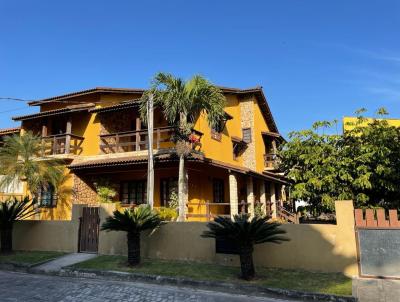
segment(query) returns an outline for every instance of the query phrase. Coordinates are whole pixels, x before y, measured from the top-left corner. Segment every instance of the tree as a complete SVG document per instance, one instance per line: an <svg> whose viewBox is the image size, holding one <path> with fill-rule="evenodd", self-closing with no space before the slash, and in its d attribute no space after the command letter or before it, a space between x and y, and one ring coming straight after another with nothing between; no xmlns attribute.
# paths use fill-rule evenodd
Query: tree
<svg viewBox="0 0 400 302"><path fill-rule="evenodd" d="M0 182L0 187L9 185L11 183L16 179L26 182L32 195L35 195L41 187L47 187L51 184L56 188L63 179L63 168L62 164L59 160L52 158L40 158L42 153L42 146L41 139L37 136L33 135L32 132L28 132L22 135L15 135L4 138L4 145L0 148L0 162L1 174L5 175Z"/></svg>
<svg viewBox="0 0 400 302"><path fill-rule="evenodd" d="M248 214L234 215L233 221L230 217L217 216L214 221L207 224L208 230L203 232L202 237L207 238L213 238L221 240L226 240L232 242L238 249L241 267L241 277L246 280L252 280L255 276L255 270L253 260L253 252L255 244L267 243L267 242L279 244L284 241L288 241L289 239L281 235L286 233L286 231L280 228L280 224L275 222L268 222L266 217L255 217L250 220Z"/></svg>
<svg viewBox="0 0 400 302"><path fill-rule="evenodd" d="M385 110L381 109L377 112L378 118L368 119L362 116L363 110L357 111L357 116L354 121L344 125L344 133L332 133L332 129L337 128L337 121L331 122L316 122L311 129L289 133L290 140L278 150L281 161L280 168L291 181L291 198L307 201L310 212L316 216L324 212L334 212L334 200L353 199L356 207L369 207L400 208L400 189L398 185L400 178L400 129L390 125L382 117L386 114Z"/></svg>
<svg viewBox="0 0 400 302"><path fill-rule="evenodd" d="M224 108L225 104L225 99L220 89L201 76L197 75L186 81L180 78L177 78L170 74L162 73L158 73L154 78L151 88L142 95L140 108L141 118L146 120L147 114L147 104L149 97L153 96L154 108L160 108L169 125L174 127L175 131L173 139L176 144L176 150L179 160L178 194L179 202L179 221L185 221L185 209L186 205L184 200L185 172L184 161L185 157L191 153L189 141L190 135L194 124L201 114L205 113L210 127L215 129L219 127L225 116Z"/></svg>
<svg viewBox="0 0 400 302"><path fill-rule="evenodd" d="M123 213L117 210L113 212L113 216L108 217L102 225L101 230L112 231L122 231L127 232L128 258L128 264L133 266L140 264L140 242L141 232L151 229L153 230L161 226L163 222L161 220L158 214L151 209L149 205L142 205L132 209L125 209Z"/></svg>
<svg viewBox="0 0 400 302"><path fill-rule="evenodd" d="M8 253L12 252L12 248L13 242L12 238L13 228L15 221L20 220L26 219L32 216L36 213L34 208L35 200L30 200L28 196L27 196L22 199L18 199L15 197L11 198L8 200L0 203L0 225L1 249L1 253Z"/></svg>

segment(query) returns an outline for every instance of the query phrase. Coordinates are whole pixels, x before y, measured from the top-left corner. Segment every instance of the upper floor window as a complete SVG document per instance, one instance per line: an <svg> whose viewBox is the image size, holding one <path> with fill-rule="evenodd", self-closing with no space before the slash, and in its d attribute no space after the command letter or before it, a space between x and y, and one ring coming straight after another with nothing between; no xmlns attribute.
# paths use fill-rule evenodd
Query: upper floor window
<svg viewBox="0 0 400 302"><path fill-rule="evenodd" d="M146 203L147 195L147 181L145 180L137 180L133 181L123 182L121 184L121 202L124 204L142 204Z"/></svg>
<svg viewBox="0 0 400 302"><path fill-rule="evenodd" d="M216 203L223 203L224 201L224 180L222 179L214 178L213 181L213 202Z"/></svg>
<svg viewBox="0 0 400 302"><path fill-rule="evenodd" d="M42 186L39 190L38 194L39 204L42 207L56 207L57 203L57 196L56 191L54 186L50 184L46 185L48 186Z"/></svg>
<svg viewBox="0 0 400 302"><path fill-rule="evenodd" d="M243 128L242 131L242 140L246 143L251 143L252 141L252 137L251 128Z"/></svg>

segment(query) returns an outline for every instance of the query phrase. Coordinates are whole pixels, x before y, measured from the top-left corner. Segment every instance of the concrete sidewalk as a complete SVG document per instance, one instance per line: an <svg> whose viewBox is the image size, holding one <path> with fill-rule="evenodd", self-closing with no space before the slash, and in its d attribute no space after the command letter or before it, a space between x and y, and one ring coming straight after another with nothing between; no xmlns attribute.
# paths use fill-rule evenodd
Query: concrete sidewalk
<svg viewBox="0 0 400 302"><path fill-rule="evenodd" d="M68 266L81 262L94 258L98 256L97 254L79 253L72 253L55 259L35 267L31 269L33 271L50 273L55 272L59 272L62 267Z"/></svg>
<svg viewBox="0 0 400 302"><path fill-rule="evenodd" d="M379 279L359 278L353 280L353 293L359 300L359 302L400 302L400 280Z"/></svg>

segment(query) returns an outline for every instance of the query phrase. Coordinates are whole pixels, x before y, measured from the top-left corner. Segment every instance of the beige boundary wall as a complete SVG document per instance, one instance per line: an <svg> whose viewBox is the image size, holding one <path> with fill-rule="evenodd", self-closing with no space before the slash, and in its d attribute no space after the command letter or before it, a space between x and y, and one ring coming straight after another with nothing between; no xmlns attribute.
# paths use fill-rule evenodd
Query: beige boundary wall
<svg viewBox="0 0 400 302"><path fill-rule="evenodd" d="M337 225L309 224L297 225L287 224L282 226L287 232L287 236L292 240L279 245L271 244L264 244L256 246L254 255L255 263L258 266L294 269L302 269L329 272L342 272L349 276L354 276L358 275L356 244L354 228L354 218L352 201L336 201ZM142 256L151 259L182 260L197 261L207 263L217 263L227 265L238 265L238 256L215 254L215 240L201 238L200 234L206 229L206 223L200 222L172 222L165 225L149 236L142 235ZM82 205L74 206L72 221L42 221L38 222L28 221L19 222L15 229L14 249L23 250L53 250L71 252L77 252L79 221ZM99 254L114 255L126 255L127 251L126 236L125 232L105 232L101 231L99 237ZM114 204L103 205L99 215L102 222L114 210Z"/></svg>

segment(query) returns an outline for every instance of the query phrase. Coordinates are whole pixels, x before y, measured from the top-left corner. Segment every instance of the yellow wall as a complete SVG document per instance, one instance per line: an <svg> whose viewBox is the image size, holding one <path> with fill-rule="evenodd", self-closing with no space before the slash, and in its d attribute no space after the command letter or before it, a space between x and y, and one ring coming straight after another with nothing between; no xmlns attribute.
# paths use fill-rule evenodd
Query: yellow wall
<svg viewBox="0 0 400 302"><path fill-rule="evenodd" d="M356 238L355 238L353 205L351 201L338 201L335 203L337 216L337 225L295 225L287 224L282 226L287 232L287 236L292 240L279 245L273 244L264 244L256 245L254 253L254 259L256 267L273 267L289 269L301 269L325 272L340 272L352 277L358 275ZM206 229L206 224L202 222L190 222L186 223L170 222L160 228L150 236L143 234L141 254L143 258L188 261L199 261L203 263L214 263L237 266L239 262L238 256L215 254L215 241L211 239L200 238L201 233ZM14 230L14 249L19 250L30 250L76 252L78 239L79 221L82 205L74 205L72 221L21 221L16 223ZM101 231L99 237L99 253L109 255L127 255L126 232L105 232ZM115 209L115 204L102 204L100 211L101 224Z"/></svg>
<svg viewBox="0 0 400 302"><path fill-rule="evenodd" d="M357 121L357 117L344 117L343 120L343 129L344 131L353 129L354 127L354 125ZM383 120L387 121L388 125L396 127L400 127L400 119L377 119L379 120ZM364 121L363 125L366 125L373 122L374 118L366 118L365 123Z"/></svg>

